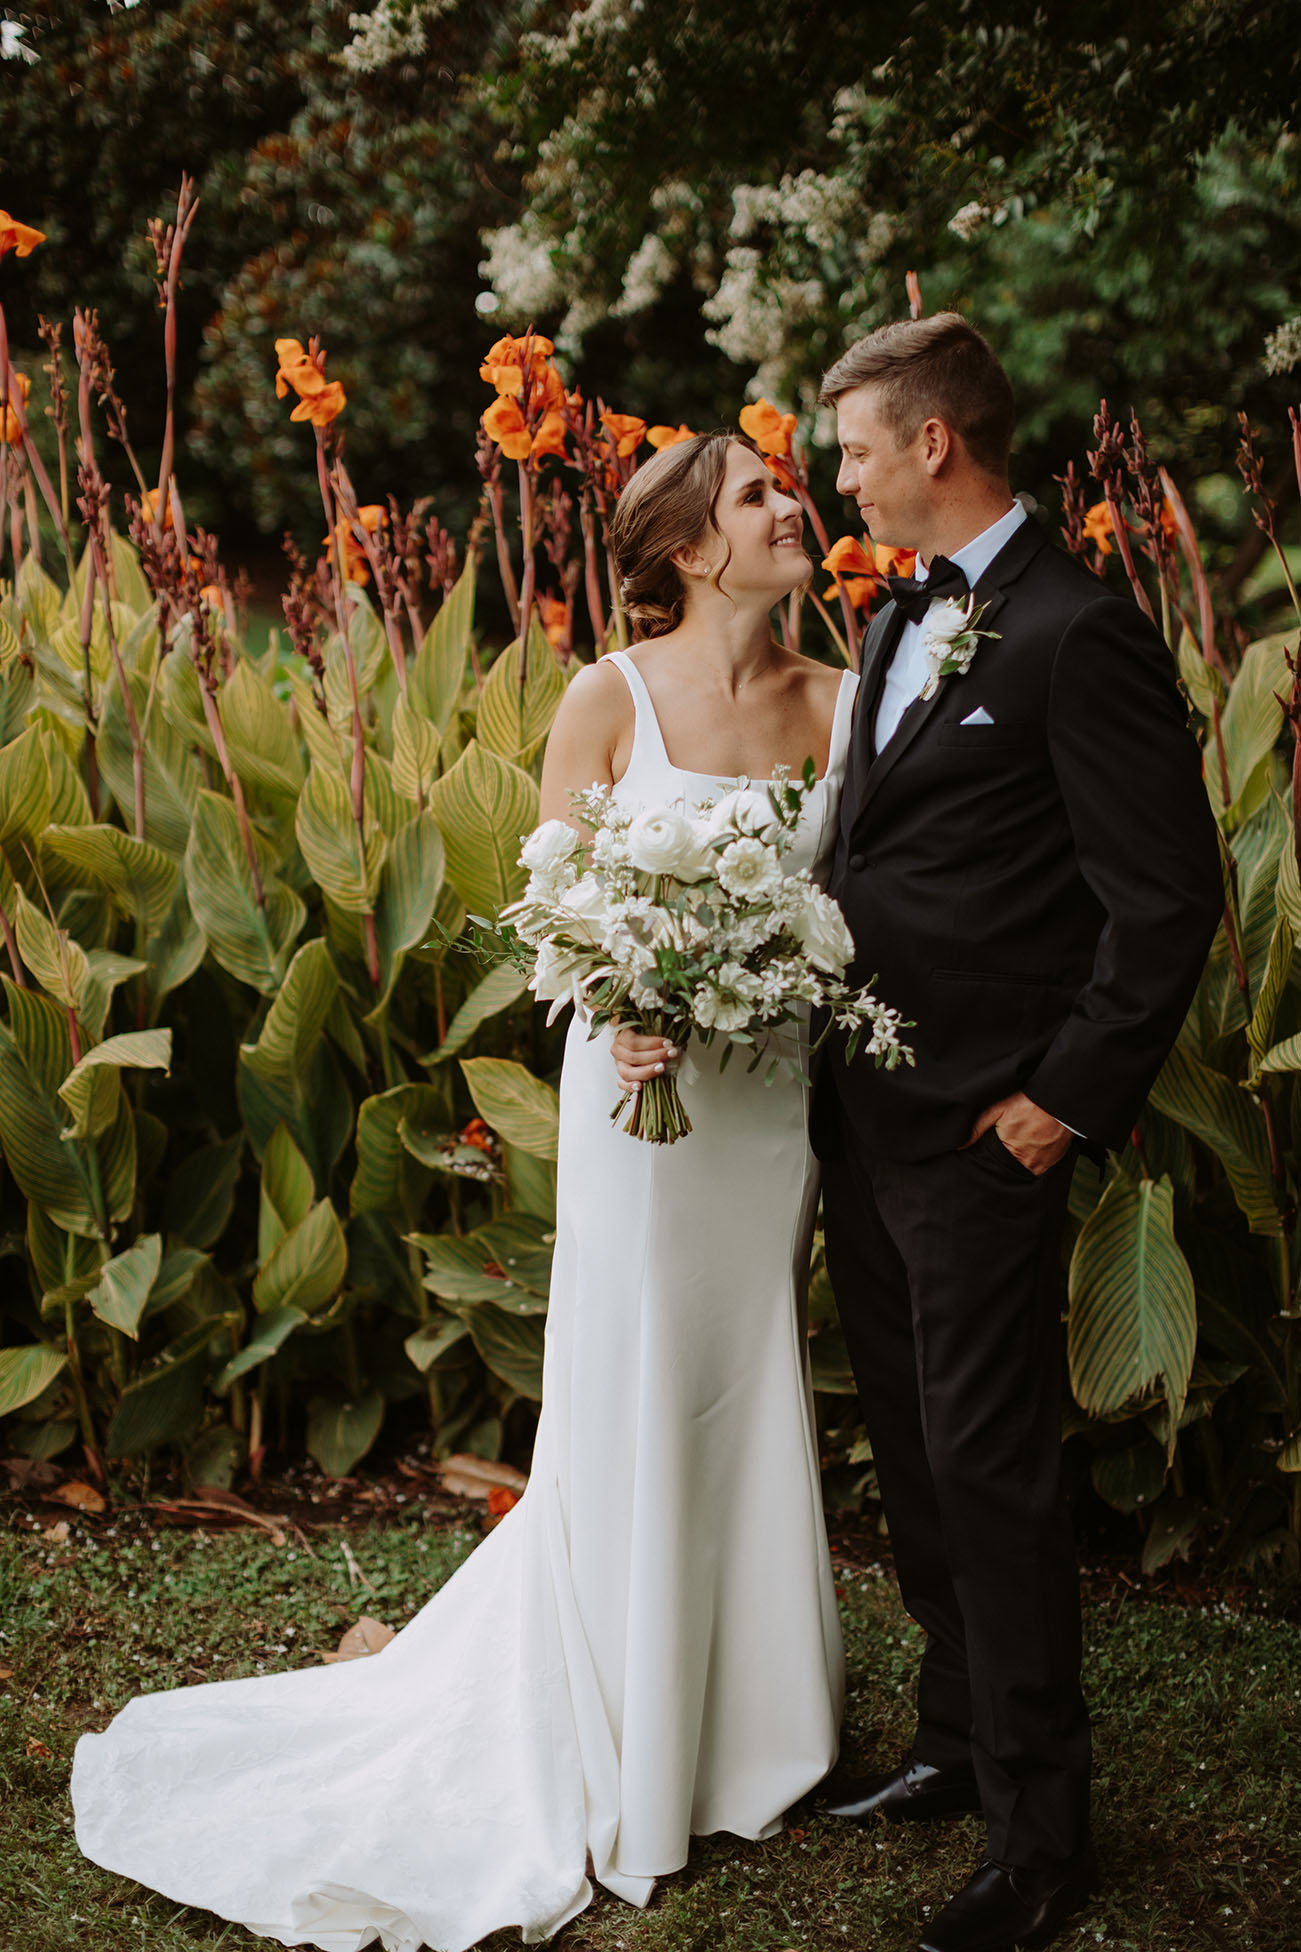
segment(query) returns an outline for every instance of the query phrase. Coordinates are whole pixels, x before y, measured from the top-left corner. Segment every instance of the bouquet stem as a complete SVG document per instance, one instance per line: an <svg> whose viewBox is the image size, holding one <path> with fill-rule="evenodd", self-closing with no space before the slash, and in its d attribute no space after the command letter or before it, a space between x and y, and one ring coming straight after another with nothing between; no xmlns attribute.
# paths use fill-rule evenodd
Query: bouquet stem
<svg viewBox="0 0 1301 1952"><path fill-rule="evenodd" d="M649 1079L636 1091L625 1094L613 1108L610 1119L629 1135L652 1143L671 1144L692 1131L692 1125L681 1099L676 1076L669 1073Z"/></svg>

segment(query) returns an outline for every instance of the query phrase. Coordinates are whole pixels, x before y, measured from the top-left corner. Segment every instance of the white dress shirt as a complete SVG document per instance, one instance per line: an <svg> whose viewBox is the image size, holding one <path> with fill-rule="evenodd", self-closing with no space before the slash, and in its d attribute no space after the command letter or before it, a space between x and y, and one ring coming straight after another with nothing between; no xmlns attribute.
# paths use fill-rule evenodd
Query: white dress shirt
<svg viewBox="0 0 1301 1952"><path fill-rule="evenodd" d="M874 726L875 746L879 753L895 731L907 707L919 696L929 671L929 660L924 647L925 623L906 622L886 673ZM1007 512L963 547L951 553L949 560L963 571L972 587L1028 516L1021 503L1015 500ZM919 560L914 573L918 581L925 581L930 571Z"/></svg>

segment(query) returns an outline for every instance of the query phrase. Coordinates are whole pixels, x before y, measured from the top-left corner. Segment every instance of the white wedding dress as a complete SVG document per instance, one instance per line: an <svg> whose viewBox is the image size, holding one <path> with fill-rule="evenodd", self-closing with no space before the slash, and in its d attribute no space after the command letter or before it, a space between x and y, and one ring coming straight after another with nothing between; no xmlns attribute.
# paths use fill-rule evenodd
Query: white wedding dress
<svg viewBox="0 0 1301 1952"><path fill-rule="evenodd" d="M461 1952L497 1927L519 1926L527 1943L547 1938L591 1900L589 1874L632 1904L646 1904L656 1878L684 1865L692 1832L763 1838L835 1762L842 1693L841 1641L823 1523L802 1306L816 1196L803 1086L784 1070L771 1088L737 1061L719 1075L720 1044L698 1054L682 1089L695 1132L672 1147L652 1146L611 1127L617 1084L607 1041L572 1025L561 1078L558 1217L540 1420L529 1486L521 1501L385 1650L368 1659L144 1695L77 1746L72 1783L78 1845L94 1862L286 1944L354 1952L377 1941L388 1952ZM614 653L637 703L634 754L615 794L630 803L696 805L735 784L671 766L646 689L630 658ZM832 847L855 680L844 676L827 773L807 802L791 863L825 871Z"/></svg>

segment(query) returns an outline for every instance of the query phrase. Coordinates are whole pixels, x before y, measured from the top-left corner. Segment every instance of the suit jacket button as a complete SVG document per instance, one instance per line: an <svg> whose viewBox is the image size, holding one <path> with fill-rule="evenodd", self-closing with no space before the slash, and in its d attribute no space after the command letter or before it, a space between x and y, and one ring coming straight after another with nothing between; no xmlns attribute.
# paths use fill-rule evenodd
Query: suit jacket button
<svg viewBox="0 0 1301 1952"><path fill-rule="evenodd" d="M848 858L848 866L851 871L857 872L863 870L867 865L866 857L862 853L854 852Z"/></svg>

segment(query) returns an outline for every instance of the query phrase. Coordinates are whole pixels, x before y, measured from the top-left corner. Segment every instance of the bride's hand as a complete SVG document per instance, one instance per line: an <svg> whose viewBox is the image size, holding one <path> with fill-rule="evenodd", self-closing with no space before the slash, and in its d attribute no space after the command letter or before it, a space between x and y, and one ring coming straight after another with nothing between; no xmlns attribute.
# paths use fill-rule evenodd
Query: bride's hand
<svg viewBox="0 0 1301 1952"><path fill-rule="evenodd" d="M634 1092L644 1082L665 1071L681 1054L678 1048L660 1036L638 1033L626 1027L618 1027L612 1042L612 1050L619 1079L625 1090Z"/></svg>

